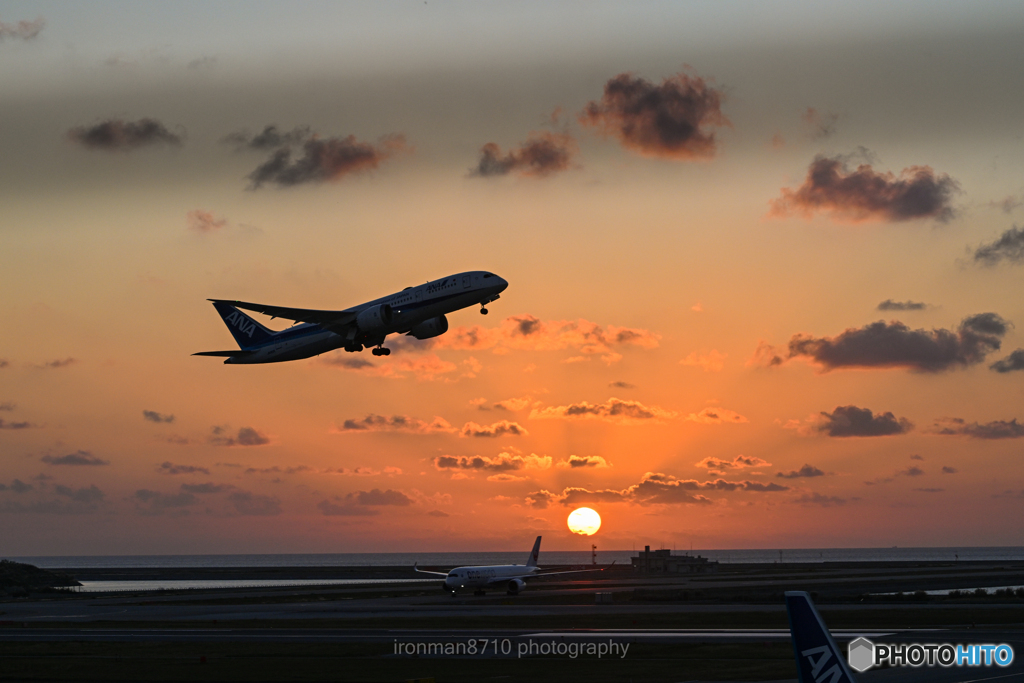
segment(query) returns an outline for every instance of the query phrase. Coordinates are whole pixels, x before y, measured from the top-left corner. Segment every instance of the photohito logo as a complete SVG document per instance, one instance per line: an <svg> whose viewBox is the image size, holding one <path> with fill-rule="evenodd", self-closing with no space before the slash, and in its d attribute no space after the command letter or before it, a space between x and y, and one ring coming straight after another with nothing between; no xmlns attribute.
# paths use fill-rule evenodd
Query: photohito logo
<svg viewBox="0 0 1024 683"><path fill-rule="evenodd" d="M1007 667L1013 662L1014 655L1012 647L1006 644L922 644L918 643L896 644L876 644L865 638L859 637L848 644L848 662L851 668L858 672L864 672L872 667L887 664L891 666L940 666L944 667L957 666L992 666Z"/></svg>

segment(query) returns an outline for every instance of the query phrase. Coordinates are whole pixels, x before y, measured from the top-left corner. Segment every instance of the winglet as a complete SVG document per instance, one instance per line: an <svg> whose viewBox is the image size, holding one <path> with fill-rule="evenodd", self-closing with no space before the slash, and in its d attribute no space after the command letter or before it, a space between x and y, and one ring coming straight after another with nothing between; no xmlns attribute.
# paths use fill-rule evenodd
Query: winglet
<svg viewBox="0 0 1024 683"><path fill-rule="evenodd" d="M854 683L854 678L843 655L814 605L809 594L802 591L786 591L785 597L793 646L797 665L799 683Z"/></svg>

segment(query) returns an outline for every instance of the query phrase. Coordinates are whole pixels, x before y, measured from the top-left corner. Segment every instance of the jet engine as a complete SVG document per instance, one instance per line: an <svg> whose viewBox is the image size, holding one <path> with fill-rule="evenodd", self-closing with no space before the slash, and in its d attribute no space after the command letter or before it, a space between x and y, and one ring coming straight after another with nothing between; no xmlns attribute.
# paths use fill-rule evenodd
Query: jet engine
<svg viewBox="0 0 1024 683"><path fill-rule="evenodd" d="M421 322L412 328L407 334L419 340L423 340L439 336L447 332L449 328L449 324L445 315L441 315Z"/></svg>
<svg viewBox="0 0 1024 683"><path fill-rule="evenodd" d="M509 581L507 585L507 593L511 595L515 595L525 589L526 583L521 579L516 578Z"/></svg>
<svg viewBox="0 0 1024 683"><path fill-rule="evenodd" d="M369 333L380 331L390 326L393 319L393 308L388 304L379 304L368 308L359 313L356 318L356 323L360 332Z"/></svg>

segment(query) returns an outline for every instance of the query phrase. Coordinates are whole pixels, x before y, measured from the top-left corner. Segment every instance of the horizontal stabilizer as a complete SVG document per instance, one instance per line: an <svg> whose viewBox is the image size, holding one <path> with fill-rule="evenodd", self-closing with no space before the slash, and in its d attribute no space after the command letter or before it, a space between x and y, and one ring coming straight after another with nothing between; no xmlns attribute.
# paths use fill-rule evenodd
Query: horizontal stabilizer
<svg viewBox="0 0 1024 683"><path fill-rule="evenodd" d="M236 357L245 356L254 352L252 351L239 349L239 350L216 351L198 352L191 355L196 356L204 356L227 357Z"/></svg>

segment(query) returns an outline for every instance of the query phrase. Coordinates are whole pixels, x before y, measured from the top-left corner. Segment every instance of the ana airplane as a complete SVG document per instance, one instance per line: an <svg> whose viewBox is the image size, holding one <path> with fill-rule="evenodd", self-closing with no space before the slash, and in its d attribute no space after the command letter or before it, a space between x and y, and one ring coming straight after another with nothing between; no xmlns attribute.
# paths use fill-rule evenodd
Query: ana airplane
<svg viewBox="0 0 1024 683"><path fill-rule="evenodd" d="M789 618L791 637L798 670L798 683L854 683L853 675L847 662L829 630L815 607L809 593L800 591L787 591L784 596Z"/></svg>
<svg viewBox="0 0 1024 683"><path fill-rule="evenodd" d="M440 588L451 593L452 597L456 597L458 590L464 588L474 588L474 595L484 595L488 588L494 589L504 587L508 595L516 595L526 588L525 581L532 578L561 574L600 571L605 569L571 570L566 571L544 572L537 564L542 537L538 536L525 565L495 565L458 567L446 573L421 570L414 564L414 571L446 577Z"/></svg>
<svg viewBox="0 0 1024 683"><path fill-rule="evenodd" d="M500 277L485 271L471 271L456 274L413 287L407 287L400 292L340 311L291 308L217 299L210 299L240 347L236 350L200 352L192 355L226 357L225 364L259 364L303 359L340 348L353 353L371 347L373 355L390 355L390 349L382 346L388 334L405 334L421 340L439 336L448 330L447 314L479 303L481 314L488 314L487 304L498 299L509 283ZM274 332L237 309L244 309L297 322L291 328Z"/></svg>

